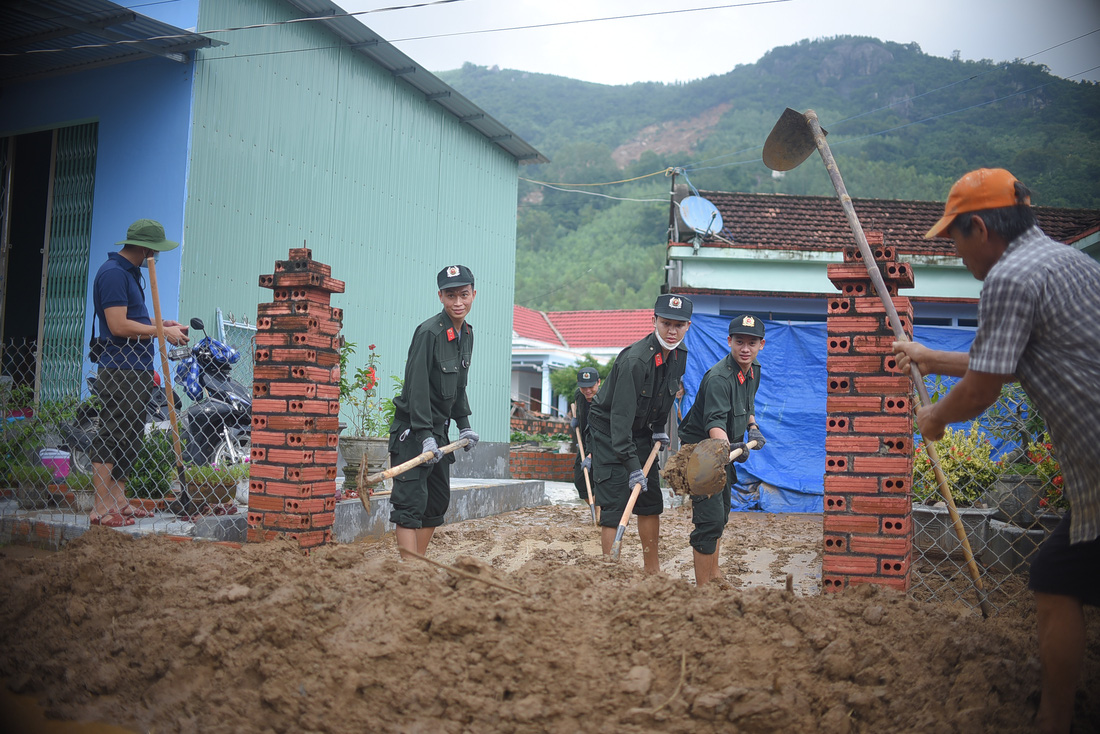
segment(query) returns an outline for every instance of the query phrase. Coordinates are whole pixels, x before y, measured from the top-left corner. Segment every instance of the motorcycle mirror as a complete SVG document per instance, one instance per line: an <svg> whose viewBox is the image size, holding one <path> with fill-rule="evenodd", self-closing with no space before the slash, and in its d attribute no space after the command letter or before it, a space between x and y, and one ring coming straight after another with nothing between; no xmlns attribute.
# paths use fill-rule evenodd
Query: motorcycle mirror
<svg viewBox="0 0 1100 734"><path fill-rule="evenodd" d="M205 332L204 326L204 322L199 318L195 317L190 320L190 328L193 329Z"/></svg>

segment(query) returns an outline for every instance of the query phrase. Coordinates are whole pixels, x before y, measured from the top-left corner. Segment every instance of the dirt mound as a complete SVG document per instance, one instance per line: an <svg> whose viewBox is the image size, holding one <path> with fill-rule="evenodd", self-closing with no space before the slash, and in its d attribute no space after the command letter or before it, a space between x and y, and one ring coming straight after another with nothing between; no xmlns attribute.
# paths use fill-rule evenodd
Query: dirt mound
<svg viewBox="0 0 1100 734"><path fill-rule="evenodd" d="M153 538L135 540L107 529L94 529L59 553L33 557L5 553L0 561L0 671L17 691L36 694L54 716L98 720L144 730L195 732L460 732L464 731L555 732L739 732L1029 731L1038 683L1034 620L1024 615L983 620L967 608L917 603L900 594L865 586L825 597L802 597L776 589L738 589L721 582L699 589L677 577L644 577L636 561L614 564L572 546L597 534L583 523L588 509L542 508L441 529L432 558L519 589L516 594L415 561L398 562L390 537L371 543L327 547L304 558L291 542L234 548ZM1100 670L1097 620L1091 616L1089 673ZM1100 712L1095 696L1083 702L1082 715Z"/></svg>

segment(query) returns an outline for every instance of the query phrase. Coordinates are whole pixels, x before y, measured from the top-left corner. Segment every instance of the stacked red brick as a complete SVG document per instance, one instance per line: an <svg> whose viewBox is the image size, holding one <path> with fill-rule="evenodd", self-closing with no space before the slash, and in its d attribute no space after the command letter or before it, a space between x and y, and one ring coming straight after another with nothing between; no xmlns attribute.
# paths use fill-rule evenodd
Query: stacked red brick
<svg viewBox="0 0 1100 734"><path fill-rule="evenodd" d="M537 479L547 481L573 482L573 470L577 453L557 453L533 451L511 450L509 456L510 476L515 479Z"/></svg>
<svg viewBox="0 0 1100 734"><path fill-rule="evenodd" d="M912 428L912 388L909 376L899 371L890 346L895 338L880 297L875 293L858 247L845 248L844 263L828 265L829 278L842 294L829 300L827 321L828 375L824 534L823 589L833 592L850 584L871 583L907 590L912 552L911 485L913 461ZM907 336L912 336L912 306L909 299L897 296L898 287L913 287L912 266L897 261L894 249L884 245L882 233L868 232L868 241Z"/></svg>
<svg viewBox="0 0 1100 734"><path fill-rule="evenodd" d="M248 540L253 543L287 535L305 549L330 542L335 512L339 408L339 356L342 309L330 307L331 294L344 292L345 282L331 278L331 267L312 260L310 249L291 249L288 261L276 261L274 274L260 276L259 285L274 290L274 302L258 305L253 391L251 464L248 508Z"/></svg>

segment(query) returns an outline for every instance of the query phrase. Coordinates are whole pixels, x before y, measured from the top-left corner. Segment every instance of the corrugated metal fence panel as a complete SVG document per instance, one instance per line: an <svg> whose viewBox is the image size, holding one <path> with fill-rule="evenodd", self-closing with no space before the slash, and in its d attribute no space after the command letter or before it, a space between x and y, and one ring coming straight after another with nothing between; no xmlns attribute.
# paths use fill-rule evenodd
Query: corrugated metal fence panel
<svg viewBox="0 0 1100 734"><path fill-rule="evenodd" d="M380 352L383 396L392 395L390 375L402 375L410 336L416 325L439 309L434 275L446 265L462 262L477 276L478 297L471 319L478 337L470 390L475 425L486 440L507 441L511 316L515 260L515 203L518 168L512 157L346 46L314 24L301 23L226 34L227 46L198 52L193 139L181 284L181 314L214 320L214 308L254 320L256 303L271 300L271 291L257 287L257 278L304 241L316 259L332 266L334 277L347 281L347 291L331 300L345 311L344 336L359 347L351 365L361 366L370 343ZM286 20L286 7L260 0L203 2L199 29ZM321 50L280 53L305 48Z"/></svg>
<svg viewBox="0 0 1100 734"><path fill-rule="evenodd" d="M97 122L58 129L57 134L57 153L51 214L49 250L42 343L42 395L44 399L58 399L80 393L84 350L84 331L90 249L90 239L98 128Z"/></svg>

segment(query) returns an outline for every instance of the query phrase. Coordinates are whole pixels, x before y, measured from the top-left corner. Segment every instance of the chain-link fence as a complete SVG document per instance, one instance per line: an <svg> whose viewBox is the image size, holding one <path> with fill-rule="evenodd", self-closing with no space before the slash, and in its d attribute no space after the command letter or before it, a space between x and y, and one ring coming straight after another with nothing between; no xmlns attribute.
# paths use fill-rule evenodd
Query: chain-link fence
<svg viewBox="0 0 1100 734"><path fill-rule="evenodd" d="M149 340L107 345L96 369L86 376L79 394L57 396L35 391L34 343L4 343L0 389L0 517L34 516L36 520L66 524L98 524L141 532L161 532L227 539L244 538L245 518L239 507L247 503L248 468L251 428L251 368L247 384L233 375L238 362L251 363L251 347L243 353L212 338L192 339L190 346L170 349L171 399L160 374L161 356Z"/></svg>
<svg viewBox="0 0 1100 734"><path fill-rule="evenodd" d="M1030 600L1025 587L1030 560L1037 548L1058 523L1067 505L1062 496L1062 473L1043 422L1019 385L1005 385L999 400L987 412L965 427L948 428L944 439L935 445L941 465L964 528L992 612ZM914 570L912 594L919 598L962 601L976 607L978 602L963 546L958 539L923 442L916 447L913 482ZM946 393L953 381L933 379L929 385L933 399Z"/></svg>

